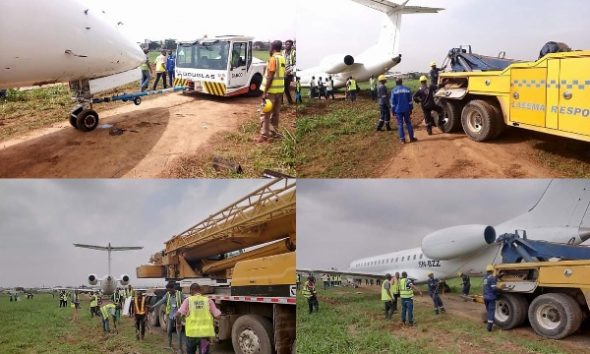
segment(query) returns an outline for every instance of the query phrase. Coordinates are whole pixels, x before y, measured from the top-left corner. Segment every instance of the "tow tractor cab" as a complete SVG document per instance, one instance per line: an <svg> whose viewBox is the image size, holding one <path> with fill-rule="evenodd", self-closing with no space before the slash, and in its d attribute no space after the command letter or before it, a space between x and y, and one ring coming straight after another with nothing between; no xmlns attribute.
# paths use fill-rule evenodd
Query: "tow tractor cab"
<svg viewBox="0 0 590 354"><path fill-rule="evenodd" d="M188 86L188 91L194 91L211 95L228 97L246 94L255 96L259 94L266 63L259 59L253 57L253 37L231 35L204 38L189 42L181 42L178 46L176 56L176 85Z"/></svg>

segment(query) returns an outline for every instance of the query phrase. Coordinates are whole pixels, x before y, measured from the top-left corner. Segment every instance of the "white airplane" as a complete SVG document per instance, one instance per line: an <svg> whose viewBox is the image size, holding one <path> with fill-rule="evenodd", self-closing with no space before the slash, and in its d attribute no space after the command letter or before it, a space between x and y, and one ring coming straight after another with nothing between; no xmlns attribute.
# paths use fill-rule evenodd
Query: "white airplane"
<svg viewBox="0 0 590 354"><path fill-rule="evenodd" d="M90 7L79 0L20 0L0 2L0 29L2 33L0 37L0 89L68 82L78 104L70 114L70 123L84 132L94 129L98 123L98 115L92 109L92 96L98 92L110 89L139 79L139 66L145 59L145 55L138 45L126 37L118 28L121 22L116 23L108 19L103 11Z"/></svg>
<svg viewBox="0 0 590 354"><path fill-rule="evenodd" d="M344 87L350 75L357 81L366 81L373 75L377 76L383 74L401 62L401 55L399 51L399 44L402 14L437 13L445 9L414 6L407 6L408 0L400 5L388 0L352 0L360 4L383 13L384 19L380 37L377 44L367 49L362 53L356 56L350 54L336 54L325 57L321 60L319 66L297 72L297 76L301 78L301 86L309 86L312 76L325 78L331 76L334 82L334 88Z"/></svg>
<svg viewBox="0 0 590 354"><path fill-rule="evenodd" d="M130 247L114 247L109 243L107 247L81 244L74 244L75 247L84 248L108 252L108 272L106 276L99 280L95 274L90 274L88 277L88 284L92 286L99 284L102 293L106 295L111 295L116 289L119 283L123 286L128 285L130 279L127 274L123 274L119 279L115 279L111 274L111 251L126 251L143 249L143 247L132 246Z"/></svg>
<svg viewBox="0 0 590 354"><path fill-rule="evenodd" d="M565 180L561 179L551 181L537 202L525 213L495 226L485 225L460 225L434 231L423 238L420 247L354 260L350 263L350 270L342 272L319 270L310 271L315 273L338 274L360 277L383 278L385 274L406 271L409 277L415 279L418 283L426 281L430 271L439 279L455 278L459 272L471 275L482 275L487 264L501 263L501 244L496 242L497 237L506 233L513 233L517 230L525 230L528 239L575 245L579 245L590 238L590 214L587 210L590 206L590 180Z"/></svg>

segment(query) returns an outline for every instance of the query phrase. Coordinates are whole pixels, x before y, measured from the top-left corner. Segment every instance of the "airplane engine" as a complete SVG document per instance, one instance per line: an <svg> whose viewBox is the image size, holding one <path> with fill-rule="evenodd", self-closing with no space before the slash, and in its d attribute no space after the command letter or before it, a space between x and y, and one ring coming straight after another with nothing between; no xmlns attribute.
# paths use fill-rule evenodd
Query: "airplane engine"
<svg viewBox="0 0 590 354"><path fill-rule="evenodd" d="M496 238L496 231L492 226L480 225L461 225L438 230L429 234L422 241L422 252L429 258L439 260L445 260L463 256L479 250L495 242Z"/></svg>
<svg viewBox="0 0 590 354"><path fill-rule="evenodd" d="M88 277L88 283L93 286L97 284L98 282L98 280L95 274L90 274Z"/></svg>
<svg viewBox="0 0 590 354"><path fill-rule="evenodd" d="M332 74L336 74L346 70L346 68L354 64L354 57L350 55L346 55L344 56L331 56L326 58L321 62L320 66L325 73Z"/></svg>
<svg viewBox="0 0 590 354"><path fill-rule="evenodd" d="M123 274L120 279L120 281L121 285L126 286L124 285L128 285L130 279L128 275L127 274Z"/></svg>

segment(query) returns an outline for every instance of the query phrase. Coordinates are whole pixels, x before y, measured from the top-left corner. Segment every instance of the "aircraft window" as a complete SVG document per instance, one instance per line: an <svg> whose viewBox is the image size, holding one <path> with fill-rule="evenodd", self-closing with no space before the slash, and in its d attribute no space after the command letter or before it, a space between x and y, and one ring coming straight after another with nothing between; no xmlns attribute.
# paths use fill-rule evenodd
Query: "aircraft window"
<svg viewBox="0 0 590 354"><path fill-rule="evenodd" d="M416 255L414 255L413 258L413 260L416 260Z"/></svg>
<svg viewBox="0 0 590 354"><path fill-rule="evenodd" d="M420 254L420 259L423 259L423 254Z"/></svg>
<svg viewBox="0 0 590 354"><path fill-rule="evenodd" d="M395 262L396 260L396 264L399 260L399 257L396 257Z"/></svg>
<svg viewBox="0 0 590 354"><path fill-rule="evenodd" d="M405 256L402 256L401 262L402 261L403 262L405 258Z"/></svg>

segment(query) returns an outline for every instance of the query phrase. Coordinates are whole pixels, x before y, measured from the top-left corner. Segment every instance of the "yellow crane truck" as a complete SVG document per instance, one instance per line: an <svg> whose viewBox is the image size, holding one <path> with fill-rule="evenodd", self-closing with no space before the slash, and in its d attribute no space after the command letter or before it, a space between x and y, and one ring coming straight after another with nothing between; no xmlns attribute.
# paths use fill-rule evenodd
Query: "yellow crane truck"
<svg viewBox="0 0 590 354"><path fill-rule="evenodd" d="M181 280L186 284L191 279L206 278L223 285L206 287L207 296L215 301L222 313L221 318L215 321L216 341L231 340L236 353L282 354L295 352L296 291L295 250L296 246L295 201L295 181L287 179L276 179L190 228L171 238L165 242L165 249L152 257L152 264L139 266L136 271L138 278L165 278L169 280Z"/></svg>
<svg viewBox="0 0 590 354"><path fill-rule="evenodd" d="M444 115L439 122L439 127L444 133L458 131L462 128L469 137L476 141L487 141L500 135L506 126L518 127L539 132L590 142L590 51L577 51L550 53L533 62L522 62L506 59L502 53L499 57L488 57L472 53L470 49L461 47L450 50L447 60L453 71L440 74L436 97L443 109Z"/></svg>
<svg viewBox="0 0 590 354"><path fill-rule="evenodd" d="M502 251L502 263L494 265L494 272L498 280L497 286L499 294L496 304L495 322L500 328L510 329L523 325L528 321L535 332L544 337L555 339L562 339L578 331L582 323L590 314L590 247L558 244L541 241L528 240L525 233L522 238L516 233L501 235L498 242L503 242Z"/></svg>

